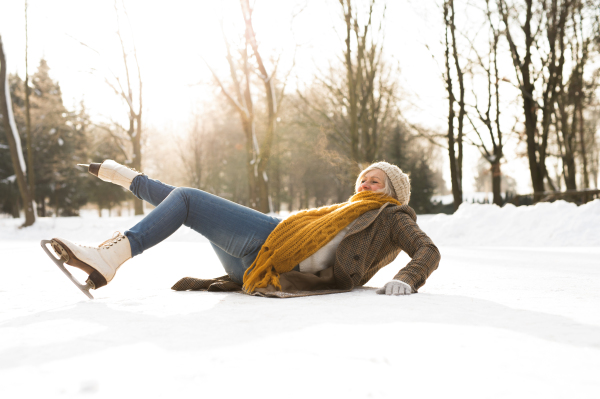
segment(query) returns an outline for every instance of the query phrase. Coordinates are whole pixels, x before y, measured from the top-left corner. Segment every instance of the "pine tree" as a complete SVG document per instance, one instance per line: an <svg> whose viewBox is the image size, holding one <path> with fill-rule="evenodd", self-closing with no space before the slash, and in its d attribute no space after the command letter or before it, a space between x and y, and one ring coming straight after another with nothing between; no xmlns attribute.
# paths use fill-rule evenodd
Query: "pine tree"
<svg viewBox="0 0 600 399"><path fill-rule="evenodd" d="M403 126L398 125L393 129L393 133L387 139L389 144L384 146L385 150L383 159L397 165L410 176L411 186L411 196L409 205L419 214L432 213L433 207L431 200L435 188L434 177L434 173L430 166L431 162L431 157L426 148L413 137L408 132Z"/></svg>
<svg viewBox="0 0 600 399"><path fill-rule="evenodd" d="M77 122L77 114L68 111L63 104L60 85L51 79L47 62L42 58L36 72L32 77L31 110L31 123L35 170L36 200L39 216L46 216L52 213L67 216L77 215L79 207L87 202L87 194L83 188L85 184L84 175L75 165L86 160L85 147L86 139L84 125ZM23 83L19 77L13 76L11 80L11 92L15 106L15 116L21 132L25 132L25 117ZM52 206L54 212L49 212L46 205Z"/></svg>

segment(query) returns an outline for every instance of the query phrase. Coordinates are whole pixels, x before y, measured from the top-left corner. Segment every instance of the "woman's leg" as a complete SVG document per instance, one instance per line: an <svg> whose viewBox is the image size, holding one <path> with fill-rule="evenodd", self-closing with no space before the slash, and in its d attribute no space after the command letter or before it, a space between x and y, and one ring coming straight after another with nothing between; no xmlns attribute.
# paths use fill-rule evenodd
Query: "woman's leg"
<svg viewBox="0 0 600 399"><path fill-rule="evenodd" d="M146 178L149 183L141 183L137 195L151 203L161 201L155 209L137 224L125 233L130 242L132 256L136 256L170 236L182 225L186 225L204 236L211 242L226 270L233 280L240 283L244 272L252 263L266 239L281 220L240 205L203 191L191 188L175 188L163 199L159 198L172 186L156 183ZM141 176L134 180L140 180Z"/></svg>
<svg viewBox="0 0 600 399"><path fill-rule="evenodd" d="M226 272L235 283L243 284L243 277L246 270L252 265L262 246L263 245L256 245L254 249L244 257L239 258L229 254L215 244L211 242L213 249Z"/></svg>
<svg viewBox="0 0 600 399"><path fill-rule="evenodd" d="M133 179L130 187L129 188L132 193L138 198L146 201L154 206L158 206L176 187L163 183L158 180L151 179L145 175L139 175Z"/></svg>

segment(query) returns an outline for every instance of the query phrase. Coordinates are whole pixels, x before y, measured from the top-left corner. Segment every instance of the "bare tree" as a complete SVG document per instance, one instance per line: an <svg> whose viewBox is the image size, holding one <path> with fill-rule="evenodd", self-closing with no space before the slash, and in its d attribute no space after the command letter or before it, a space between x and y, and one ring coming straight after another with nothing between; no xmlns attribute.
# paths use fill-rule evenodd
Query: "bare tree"
<svg viewBox="0 0 600 399"><path fill-rule="evenodd" d="M120 13L117 0L114 0L114 7L117 20L117 36L119 40L125 77L124 85L121 78L107 66L108 74L104 76L105 83L124 101L129 122L127 128L115 121L111 121L116 128L116 132L112 129L106 129L120 145L120 149L125 147L121 143L128 142L131 147L131 151L128 155L128 166L138 170L142 170L142 138L143 82L134 37L131 33L131 49L127 48L124 41L121 26ZM134 199L135 215L143 215L143 200ZM75 39L83 46L97 54L104 63L102 54L85 43ZM122 4L122 11L128 20L128 16L124 4ZM133 59L133 64L129 60L131 55ZM130 25L129 30L132 30Z"/></svg>
<svg viewBox="0 0 600 399"><path fill-rule="evenodd" d="M589 172L591 176L591 182L597 190L598 186L598 182L600 175L600 147L597 137L598 128L600 125L600 104L598 104L596 99L592 96L593 100L590 101L592 105L589 114L589 116L586 122L589 140L588 139L587 153L589 156Z"/></svg>
<svg viewBox="0 0 600 399"><path fill-rule="evenodd" d="M490 36L487 55L481 56L473 44L472 49L476 55L478 64L484 70L487 82L487 97L482 108L477 94L473 88L473 96L475 100L474 110L480 123L483 124L483 128L474 123L473 119L467 114L469 120L477 137L477 142L472 142L479 150L482 156L490 165L492 181L493 203L502 206L501 187L502 178L501 163L504 155L503 150L504 145L500 119L500 83L502 79L499 74L498 57L498 48L500 36L499 21L494 20L495 15L489 6L491 1L487 0L485 12ZM489 138L490 145L486 144L489 140L484 140L480 129L487 130L485 136Z"/></svg>
<svg viewBox="0 0 600 399"><path fill-rule="evenodd" d="M127 135L132 146L132 154L131 167L138 170L142 170L142 133L143 85L135 41L132 34L132 52L135 63L135 69L134 76L130 73L128 59L129 55L124 43L121 31L121 27L117 5L117 1L115 0L114 6L118 24L117 27L117 34L120 42L127 86L125 91L118 78L116 79L118 86L116 86L107 81L116 94L124 98L127 105L128 111L129 125L126 131ZM135 199L134 203L136 216L143 214L143 201L139 199ZM132 80L137 77L137 108L134 104L134 90ZM123 11L128 19L126 10L123 3Z"/></svg>
<svg viewBox="0 0 600 399"><path fill-rule="evenodd" d="M25 215L25 221L21 227L31 226L35 221L35 213L34 209L33 198L30 193L26 179L26 173L27 169L22 151L19 133L18 133L12 110L12 102L8 85L7 65L1 37L0 38L0 111L2 115L3 124L9 146L14 171L24 207Z"/></svg>
<svg viewBox="0 0 600 399"><path fill-rule="evenodd" d="M206 138L206 134L204 126L204 122L199 120L200 118L196 116L191 130L185 138L180 140L175 139L180 158L184 166L184 170L187 183L191 187L202 189L202 177L204 168L203 161L204 156L203 145Z"/></svg>
<svg viewBox="0 0 600 399"><path fill-rule="evenodd" d="M556 93L562 79L562 72L564 65L564 45L565 25L573 4L574 0L551 0L549 8L546 1L524 0L524 10L518 5L509 6L506 0L497 0L497 4L503 20L505 36L509 45L520 91L523 101L523 111L525 119L525 133L530 173L535 200L540 200L544 190L544 179L551 187L555 188L547 170L546 161L548 154L549 134L557 98ZM540 78L544 78L541 84L542 100L540 104L535 95L536 84ZM524 43L518 44L513 33L516 24L520 28ZM540 56L539 64L532 61L535 54ZM542 112L541 125L537 115L540 108ZM542 45L547 47L546 55L541 53ZM519 17L524 11L524 18L521 22Z"/></svg>
<svg viewBox="0 0 600 399"><path fill-rule="evenodd" d="M212 68L208 65L214 77L230 104L238 112L246 140L246 165L249 190L249 203L251 207L265 213L271 212L272 208L269 194L267 170L269 164L276 127L278 109L284 96L285 80L280 90L276 90L276 79L279 57L275 61L271 71L268 71L257 41L252 19L253 9L250 5L249 0L240 0L241 9L245 28L243 44L239 51L240 57L240 66L233 57L230 43L223 28L223 36L226 47L233 93L230 92ZM255 74L263 86L266 103L266 111L265 130L260 139L256 132L256 113L252 89L252 78Z"/></svg>
<svg viewBox="0 0 600 399"><path fill-rule="evenodd" d="M456 42L455 9L453 0L446 0L443 5L445 29L445 78L449 104L448 107L448 150L450 165L452 193L454 200L454 210L458 209L462 201L463 196L462 185L463 139L464 119L466 115L464 97L465 97L464 74L459 61L457 40ZM452 60L454 64L454 72L459 85L459 94L458 101L455 95L453 85ZM458 115L457 117L454 109L456 102L458 106ZM457 119L458 125L456 131L454 125L455 118Z"/></svg>
<svg viewBox="0 0 600 399"><path fill-rule="evenodd" d="M576 160L580 162L581 183L584 188L590 187L588 167L588 153L593 150L588 145L593 142L593 136L591 140L586 133L585 110L590 104L595 83L585 81L586 66L590 65L590 59L594 50L593 44L600 36L598 21L600 10L581 0L575 0L570 18L570 23L566 28L566 39L561 43L570 63L570 68L564 73L556 91L557 103L555 121L559 154L563 168L563 176L567 189L573 190L577 188L577 182L576 175L577 171Z"/></svg>
<svg viewBox="0 0 600 399"><path fill-rule="evenodd" d="M303 105L296 108L304 113L304 117L327 134L329 140L356 170L350 171L353 175L360 169L379 158L382 154L381 148L384 136L392 131L398 112L395 104L397 85L394 74L396 70L385 60L383 51L385 6L378 6L376 0L371 0L364 9L360 8L354 0L339 0L344 30L343 43L343 51L337 63L330 65L327 71L319 73L315 78L315 83L309 86L307 90L298 90L297 95Z"/></svg>

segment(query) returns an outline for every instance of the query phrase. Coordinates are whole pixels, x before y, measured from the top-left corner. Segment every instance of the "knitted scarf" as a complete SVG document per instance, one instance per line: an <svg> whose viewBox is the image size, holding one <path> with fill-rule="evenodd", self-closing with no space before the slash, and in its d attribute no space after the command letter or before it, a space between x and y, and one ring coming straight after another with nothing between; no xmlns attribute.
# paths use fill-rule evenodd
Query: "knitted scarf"
<svg viewBox="0 0 600 399"><path fill-rule="evenodd" d="M402 205L398 201L388 196L370 191L363 191L351 197L348 202L299 212L278 224L265 242L252 265L246 270L243 280L243 288L245 292L250 293L254 292L256 288L264 288L270 284L280 289L279 274L291 271L298 264L321 248L354 220L365 212L378 208L388 202L398 205Z"/></svg>

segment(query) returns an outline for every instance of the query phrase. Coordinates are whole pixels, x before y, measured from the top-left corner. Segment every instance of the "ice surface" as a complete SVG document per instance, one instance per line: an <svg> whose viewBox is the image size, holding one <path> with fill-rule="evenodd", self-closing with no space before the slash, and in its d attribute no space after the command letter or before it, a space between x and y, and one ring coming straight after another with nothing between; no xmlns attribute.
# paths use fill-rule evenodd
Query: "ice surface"
<svg viewBox="0 0 600 399"><path fill-rule="evenodd" d="M143 398L189 396L220 397L359 398L449 398L596 398L600 388L600 247L585 235L597 235L598 202L577 208L563 202L522 209L470 206L462 208L453 216L428 216L420 218L423 229L434 238L442 254L441 264L418 294L404 297L377 296L372 288L381 286L409 261L404 253L369 282L369 287L342 294L290 299L256 298L234 293L174 292L169 287L182 276L211 277L224 274L207 240L186 228L180 230L164 242L125 264L111 284L94 292L95 300L88 300L45 255L39 246L39 239L59 236L94 245L134 224L140 217L98 218L91 214L81 218L40 218L32 228L17 230L20 221L0 218L0 398L60 397ZM492 231L491 223L502 229L494 241L480 237ZM554 237L567 229L562 241ZM544 235L544 240L534 237L534 231ZM509 236L521 234L520 241Z"/></svg>

